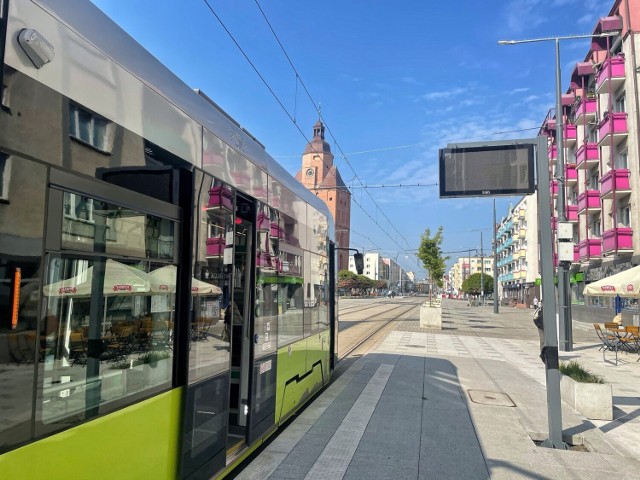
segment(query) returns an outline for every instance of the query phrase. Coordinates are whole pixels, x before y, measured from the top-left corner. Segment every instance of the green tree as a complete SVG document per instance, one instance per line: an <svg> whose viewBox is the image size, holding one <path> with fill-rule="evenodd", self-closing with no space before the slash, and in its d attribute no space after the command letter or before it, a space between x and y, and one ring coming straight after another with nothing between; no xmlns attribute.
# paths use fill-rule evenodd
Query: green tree
<svg viewBox="0 0 640 480"><path fill-rule="evenodd" d="M465 293L473 295L480 295L483 290L485 294L491 294L493 291L493 276L486 274L474 273L462 282L462 289ZM484 289L481 289L481 277L484 285Z"/></svg>
<svg viewBox="0 0 640 480"><path fill-rule="evenodd" d="M440 287L443 287L443 279L446 267L445 263L450 257L442 255L441 245L443 241L443 227L440 226L432 238L430 228L425 229L421 237L421 243L417 255L422 262L425 268L429 273L429 287L430 300L434 283Z"/></svg>

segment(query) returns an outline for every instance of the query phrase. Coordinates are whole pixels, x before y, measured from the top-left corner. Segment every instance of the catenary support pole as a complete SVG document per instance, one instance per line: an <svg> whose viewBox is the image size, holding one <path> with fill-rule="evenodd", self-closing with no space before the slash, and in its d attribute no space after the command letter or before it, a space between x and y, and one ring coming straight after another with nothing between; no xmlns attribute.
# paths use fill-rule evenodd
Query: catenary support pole
<svg viewBox="0 0 640 480"><path fill-rule="evenodd" d="M552 237L550 221L551 215L551 199L549 185L549 162L546 136L537 136L536 160L538 180L537 186L540 234L540 254L542 269L542 293L544 332L544 348L541 356L545 362L549 438L543 442L543 446L559 449L566 449L566 445L562 439L562 420L557 332L556 325L556 300L554 283Z"/></svg>

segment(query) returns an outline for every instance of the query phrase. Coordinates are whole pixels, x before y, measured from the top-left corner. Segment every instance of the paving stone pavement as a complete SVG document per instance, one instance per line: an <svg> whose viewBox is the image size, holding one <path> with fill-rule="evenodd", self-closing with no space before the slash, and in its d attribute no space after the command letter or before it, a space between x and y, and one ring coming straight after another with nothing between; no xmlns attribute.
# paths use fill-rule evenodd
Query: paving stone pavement
<svg viewBox="0 0 640 480"><path fill-rule="evenodd" d="M531 327L530 311L507 311L495 317L488 308L468 308L460 302L443 302L443 310L449 327L441 331L420 329L417 318L403 320L371 350L356 361L343 373L236 477L243 479L401 479L599 479L610 476L619 479L640 479L640 365L637 354L621 354L618 366L608 352L604 361L594 333L586 325L575 325L574 332L575 345L572 352L560 352L560 361L578 360L588 369L603 376L613 387L614 421L587 420L566 404L562 405L563 433L575 443L584 443L589 451L569 451L539 447L533 442L548 437L545 371L539 356L537 334Z"/></svg>

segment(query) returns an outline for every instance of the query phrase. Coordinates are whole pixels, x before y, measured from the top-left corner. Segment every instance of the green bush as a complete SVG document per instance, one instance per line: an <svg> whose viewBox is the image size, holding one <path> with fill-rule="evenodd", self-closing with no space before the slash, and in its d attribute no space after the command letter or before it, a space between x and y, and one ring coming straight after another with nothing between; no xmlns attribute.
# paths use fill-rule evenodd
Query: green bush
<svg viewBox="0 0 640 480"><path fill-rule="evenodd" d="M604 379L602 377L587 370L576 361L571 361L567 362L561 362L559 369L560 373L569 377L578 382L587 383L596 383L600 384L604 383Z"/></svg>

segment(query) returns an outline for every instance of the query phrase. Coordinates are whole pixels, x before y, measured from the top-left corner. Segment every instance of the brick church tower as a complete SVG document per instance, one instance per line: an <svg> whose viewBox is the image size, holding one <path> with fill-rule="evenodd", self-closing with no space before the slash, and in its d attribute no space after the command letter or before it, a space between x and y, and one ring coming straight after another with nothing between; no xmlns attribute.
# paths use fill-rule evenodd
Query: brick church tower
<svg viewBox="0 0 640 480"><path fill-rule="evenodd" d="M334 217L336 233L337 247L348 248L350 239L350 222L351 194L342 180L339 171L333 163L334 156L331 152L329 143L325 141L325 127L319 119L313 127L313 139L307 144L302 159L302 169L296 174L296 178L308 189L314 193L325 202ZM349 252L345 250L338 250L338 270L348 270Z"/></svg>

